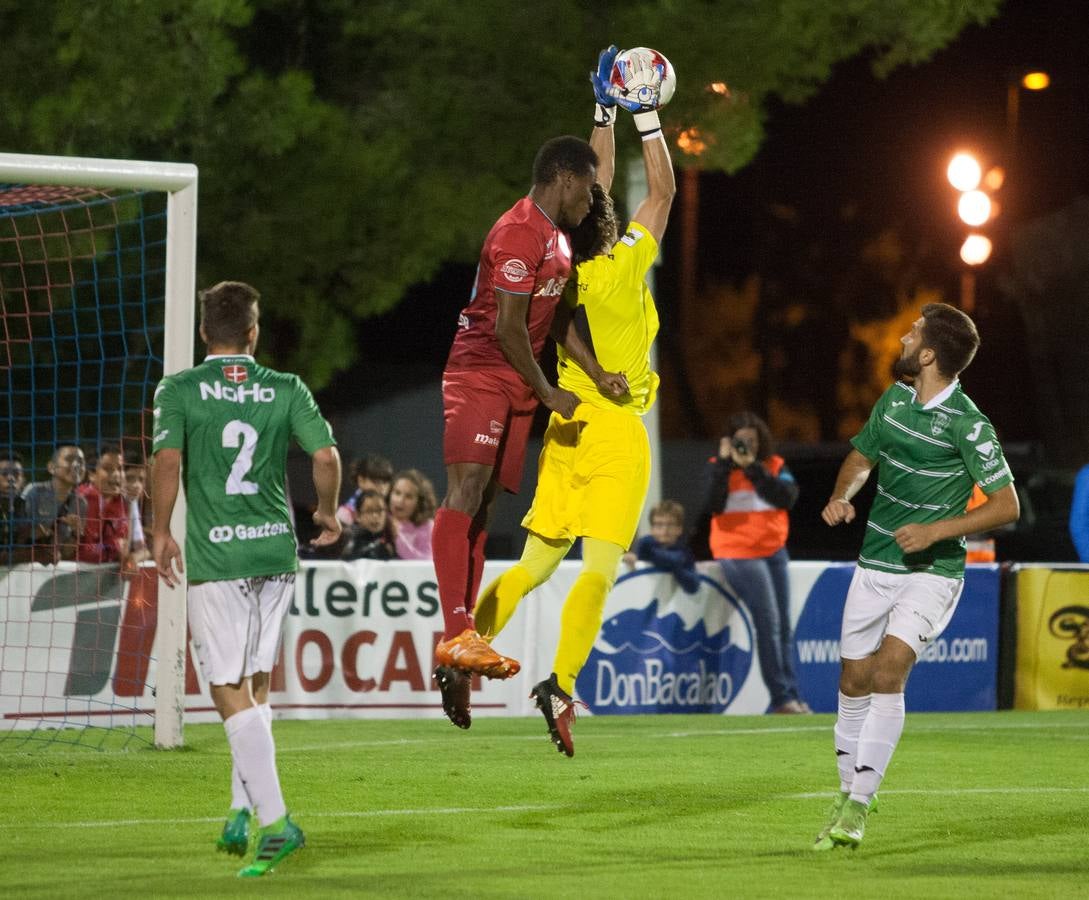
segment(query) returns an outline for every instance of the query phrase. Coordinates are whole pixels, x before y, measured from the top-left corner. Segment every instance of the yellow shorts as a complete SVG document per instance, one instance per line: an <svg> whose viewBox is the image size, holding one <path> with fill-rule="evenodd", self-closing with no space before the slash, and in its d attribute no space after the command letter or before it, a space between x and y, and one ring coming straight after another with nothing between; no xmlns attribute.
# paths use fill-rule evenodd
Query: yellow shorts
<svg viewBox="0 0 1089 900"><path fill-rule="evenodd" d="M650 471L650 447L646 429L640 417L633 414L581 403L570 421L553 412L546 431L538 468L538 482L532 505L522 522L523 527L548 539L591 537L629 547L637 529L648 487Z"/></svg>

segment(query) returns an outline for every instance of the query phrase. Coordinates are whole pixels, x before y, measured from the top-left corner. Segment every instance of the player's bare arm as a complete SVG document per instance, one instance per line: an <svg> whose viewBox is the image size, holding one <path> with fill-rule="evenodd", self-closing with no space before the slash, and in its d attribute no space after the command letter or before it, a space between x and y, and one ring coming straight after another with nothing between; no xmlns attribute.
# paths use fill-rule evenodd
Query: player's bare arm
<svg viewBox="0 0 1089 900"><path fill-rule="evenodd" d="M495 292L498 309L496 327L496 338L504 355L510 364L547 408L567 418L572 416L579 401L574 393L550 385L534 356L526 323L530 296L514 294L496 288Z"/></svg>
<svg viewBox="0 0 1089 900"><path fill-rule="evenodd" d="M902 526L893 533L898 546L907 553L923 551L937 541L961 537L969 534L988 531L1016 521L1020 513L1018 496L1013 485L1007 485L992 494L979 506L961 515L936 522L924 524L913 523Z"/></svg>
<svg viewBox="0 0 1089 900"><path fill-rule="evenodd" d="M841 466L832 495L822 512L822 519L830 526L851 522L855 518L856 512L851 500L866 482L875 464L856 449L852 449Z"/></svg>
<svg viewBox="0 0 1089 900"><path fill-rule="evenodd" d="M628 395L629 387L626 376L622 373L607 372L600 365L591 347L583 338L577 325L575 311L562 302L557 308L550 330L550 335L594 382L604 396L615 399Z"/></svg>
<svg viewBox="0 0 1089 900"><path fill-rule="evenodd" d="M589 140L590 145L597 155L599 162L596 170L597 182L608 192L614 177L615 167L615 144L614 129L611 122L608 126L594 127Z"/></svg>
<svg viewBox="0 0 1089 900"><path fill-rule="evenodd" d="M341 463L339 453L335 446L327 446L316 451L312 456L312 474L318 497L318 504L313 516L313 522L321 528L320 534L310 542L317 547L332 545L339 539L342 529L341 523L336 516L336 502L341 479Z"/></svg>
<svg viewBox="0 0 1089 900"><path fill-rule="evenodd" d="M666 229L671 208L676 191L676 182L669 152L664 136L659 132L652 139L642 141L643 158L647 176L648 194L636 209L633 220L644 226L654 237L660 243Z"/></svg>
<svg viewBox="0 0 1089 900"><path fill-rule="evenodd" d="M153 556L159 575L168 586L175 587L180 583L178 573L184 572L184 564L181 552L171 533L170 524L179 489L181 465L181 451L173 448L163 448L154 455L151 470L151 496L154 519L152 530Z"/></svg>

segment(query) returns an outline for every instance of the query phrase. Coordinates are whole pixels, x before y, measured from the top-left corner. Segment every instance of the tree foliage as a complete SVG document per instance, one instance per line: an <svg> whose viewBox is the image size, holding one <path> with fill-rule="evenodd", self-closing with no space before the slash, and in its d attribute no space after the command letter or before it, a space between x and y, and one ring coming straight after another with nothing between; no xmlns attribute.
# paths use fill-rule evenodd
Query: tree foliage
<svg viewBox="0 0 1089 900"><path fill-rule="evenodd" d="M200 167L199 282L235 278L253 281L264 292L269 354L319 387L354 360L353 323L394 307L412 285L431 278L445 260L472 260L491 221L526 188L535 147L553 134L588 132L591 104L586 74L604 44L652 44L670 56L680 76L677 96L663 116L674 138L685 128L697 128L706 148L698 159L677 153L677 163L734 171L750 160L760 146L765 105L772 96L804 103L842 60L866 53L878 74L926 59L968 25L994 16L1000 0L730 0L630 0L623 5L556 0L546 6L484 0L467 5L440 0L58 0L39 4L0 0L0 147L15 152L193 161ZM728 96L705 89L713 81L729 85Z"/></svg>

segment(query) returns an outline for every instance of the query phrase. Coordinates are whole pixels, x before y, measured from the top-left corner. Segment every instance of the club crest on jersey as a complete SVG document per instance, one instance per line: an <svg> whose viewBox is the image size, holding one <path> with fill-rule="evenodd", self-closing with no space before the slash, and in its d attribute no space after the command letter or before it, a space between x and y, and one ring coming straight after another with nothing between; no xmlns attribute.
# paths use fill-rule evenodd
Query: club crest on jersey
<svg viewBox="0 0 1089 900"><path fill-rule="evenodd" d="M248 381L248 371L244 365L234 364L221 367L224 377L229 381L235 384L240 384Z"/></svg>
<svg viewBox="0 0 1089 900"><path fill-rule="evenodd" d="M942 412L936 412L932 418L931 423L931 432L934 437L939 436L947 428L951 421L949 416Z"/></svg>
<svg viewBox="0 0 1089 900"><path fill-rule="evenodd" d="M504 425L497 420L492 419L489 424L489 428L492 434L494 435L502 433L504 429Z"/></svg>

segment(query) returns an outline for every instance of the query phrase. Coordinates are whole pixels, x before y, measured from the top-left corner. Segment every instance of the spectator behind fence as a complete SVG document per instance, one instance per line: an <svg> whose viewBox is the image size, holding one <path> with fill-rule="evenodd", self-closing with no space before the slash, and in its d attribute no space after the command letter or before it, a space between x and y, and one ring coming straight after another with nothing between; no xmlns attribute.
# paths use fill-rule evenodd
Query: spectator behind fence
<svg viewBox="0 0 1089 900"><path fill-rule="evenodd" d="M377 454L368 454L353 461L352 472L354 491L348 499L337 509L337 516L344 526L350 526L355 522L359 501L364 491L376 491L383 499L383 503L388 500L393 478L393 467L389 460Z"/></svg>
<svg viewBox="0 0 1089 900"><path fill-rule="evenodd" d="M76 445L60 445L55 450L47 466L50 479L32 483L23 492L26 514L29 520L30 538L33 545L33 561L52 565L60 559L75 560L88 505L76 489L82 482L86 465L82 450Z"/></svg>
<svg viewBox="0 0 1089 900"><path fill-rule="evenodd" d="M145 515L150 506L146 492L147 476L147 467L143 454L126 454L124 472L123 496L128 509L129 527L129 563L136 565L150 558L151 554L146 538L145 523Z"/></svg>
<svg viewBox="0 0 1089 900"><path fill-rule="evenodd" d="M431 540L437 503L435 492L431 481L421 472L415 469L400 470L394 477L389 498L389 509L395 535L396 555L402 559L432 559Z"/></svg>
<svg viewBox="0 0 1089 900"><path fill-rule="evenodd" d="M87 504L86 520L77 549L77 558L80 562L93 563L127 562L129 539L129 508L123 496L124 476L123 455L118 445L104 445L93 461L90 479L76 488Z"/></svg>
<svg viewBox="0 0 1089 900"><path fill-rule="evenodd" d="M1077 552L1078 558L1082 563L1089 563L1089 464L1081 468L1076 477L1072 500L1069 527L1071 537Z"/></svg>
<svg viewBox="0 0 1089 900"><path fill-rule="evenodd" d="M346 560L364 559L389 560L396 557L394 544L395 540L385 499L377 490L363 490L359 496L355 521L352 526L342 557Z"/></svg>
<svg viewBox="0 0 1089 900"><path fill-rule="evenodd" d="M710 515L710 547L713 558L719 561L726 580L745 602L753 617L761 673L771 696L770 710L777 713L805 713L811 710L801 701L792 664L793 640L790 613L787 537L789 528L789 511L798 497L798 487L783 458L773 452L772 438L765 422L752 412L742 412L730 418L717 455L709 460L705 514Z"/></svg>
<svg viewBox="0 0 1089 900"><path fill-rule="evenodd" d="M26 518L25 503L21 495L25 485L25 477L22 457L15 450L0 455L0 565L11 565L32 560L32 553L29 543L29 526Z"/></svg>
<svg viewBox="0 0 1089 900"><path fill-rule="evenodd" d="M638 540L630 552L624 555L623 560L630 567L634 567L636 560L646 562L658 568L669 571L686 593L695 594L699 589L699 576L695 569L695 558L685 539L685 513L682 504L672 500L663 500L651 509L649 517L651 532Z"/></svg>

